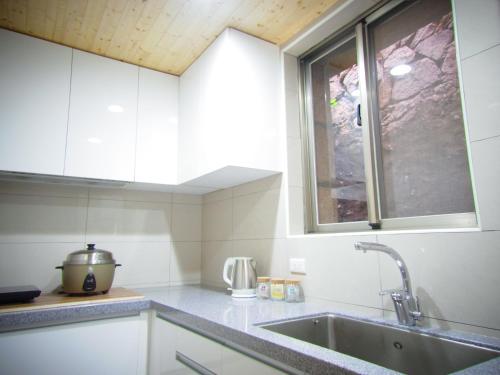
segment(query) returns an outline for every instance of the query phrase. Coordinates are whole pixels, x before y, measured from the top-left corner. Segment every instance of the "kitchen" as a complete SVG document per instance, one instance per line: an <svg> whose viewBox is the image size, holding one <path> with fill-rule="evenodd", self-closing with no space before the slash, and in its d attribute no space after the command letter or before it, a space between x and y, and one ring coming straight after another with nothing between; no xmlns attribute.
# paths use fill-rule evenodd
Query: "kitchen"
<svg viewBox="0 0 500 375"><path fill-rule="evenodd" d="M463 373L500 373L500 303L498 267L500 263L498 197L499 110L500 8L499 0L441 2L432 18L424 0L407 3L367 0L288 2L213 2L118 1L2 2L0 10L0 171L0 288L34 284L43 294L35 299L60 298L38 309L26 304L0 312L0 374L49 373L230 373L446 373L474 365ZM458 365L466 355L441 353L441 359L416 356L431 367L379 362L399 355L407 362L404 339L390 340L388 351L379 355L374 345L363 355L280 333L280 326L264 328L260 325L311 317L319 328L325 313L416 335L416 342L426 351L423 336L478 346L493 357ZM257 298L232 298L222 273L227 258L252 257L256 264L256 276L299 280L306 302L291 303ZM111 253L114 275L109 293L74 297L57 294L71 253L85 249L88 243ZM405 265L410 294L419 300L411 305L415 325L400 322L394 290L382 297L379 292L402 287L401 264L380 251L355 251L357 242L379 243L396 250ZM432 123L435 108L441 129L421 127L399 148L401 118L409 124ZM378 66L369 73L373 48L384 69L378 81L371 76L381 72ZM380 101L381 121L371 119L372 97ZM416 72L420 73L414 91L401 84ZM368 340L353 334L346 339L356 347ZM438 172L422 170L429 154ZM314 78L316 70L329 74L326 81ZM407 13L416 23L395 21ZM357 62L359 79L348 81ZM54 14L69 14L64 26ZM75 368L75 357L89 359ZM335 118L345 118L335 133ZM370 133L380 121L381 134ZM390 77L390 91L384 87L385 77ZM394 19L396 31L386 30ZM130 41L127 51L117 48ZM408 163L420 159L417 169ZM145 18L133 13L140 8Z"/></svg>

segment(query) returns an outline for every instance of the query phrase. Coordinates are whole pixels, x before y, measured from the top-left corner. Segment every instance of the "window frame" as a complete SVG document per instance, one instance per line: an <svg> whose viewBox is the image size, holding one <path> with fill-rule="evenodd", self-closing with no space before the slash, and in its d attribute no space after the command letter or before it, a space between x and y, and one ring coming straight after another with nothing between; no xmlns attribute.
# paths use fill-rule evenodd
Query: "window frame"
<svg viewBox="0 0 500 375"><path fill-rule="evenodd" d="M380 141L378 121L377 73L374 64L373 44L370 40L369 26L391 12L411 5L413 1L403 0L393 0L384 3L354 20L333 34L325 41L299 57L299 91L301 124L303 137L304 167L305 220L306 232L332 232L336 233L366 231L375 229L392 230L478 228L477 210L468 139L459 60L457 57L458 76L467 160L469 168L469 176L472 186L475 211L471 212L396 218L382 218L383 181L381 152L378 148ZM311 89L311 64L338 48L351 39L355 38L359 78L364 162L366 191L367 195L368 220L363 221L320 224L318 210L314 126ZM457 39L455 34L455 44Z"/></svg>

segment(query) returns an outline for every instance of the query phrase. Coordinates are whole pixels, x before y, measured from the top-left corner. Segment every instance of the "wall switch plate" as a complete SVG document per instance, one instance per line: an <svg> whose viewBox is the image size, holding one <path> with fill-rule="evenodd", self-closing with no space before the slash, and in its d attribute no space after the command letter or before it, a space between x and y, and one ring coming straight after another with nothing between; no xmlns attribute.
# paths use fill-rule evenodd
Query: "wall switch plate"
<svg viewBox="0 0 500 375"><path fill-rule="evenodd" d="M289 261L290 272L293 273L305 274L306 272L305 263L305 259L303 258L290 258Z"/></svg>

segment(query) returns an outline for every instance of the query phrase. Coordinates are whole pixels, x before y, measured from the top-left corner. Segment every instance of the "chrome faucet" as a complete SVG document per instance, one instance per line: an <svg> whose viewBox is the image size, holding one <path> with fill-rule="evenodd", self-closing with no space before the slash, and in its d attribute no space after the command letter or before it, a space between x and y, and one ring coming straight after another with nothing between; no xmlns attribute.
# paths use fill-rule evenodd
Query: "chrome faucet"
<svg viewBox="0 0 500 375"><path fill-rule="evenodd" d="M387 254L395 260L401 274L403 285L403 289L389 290L385 290L378 293L381 295L390 295L394 304L395 309L399 323L408 326L412 326L416 325L416 321L422 319L422 315L417 297L412 294L411 282L409 273L405 263L399 254L394 249L382 244L367 242L355 242L354 246L356 250L360 250L364 252L368 250L382 252Z"/></svg>

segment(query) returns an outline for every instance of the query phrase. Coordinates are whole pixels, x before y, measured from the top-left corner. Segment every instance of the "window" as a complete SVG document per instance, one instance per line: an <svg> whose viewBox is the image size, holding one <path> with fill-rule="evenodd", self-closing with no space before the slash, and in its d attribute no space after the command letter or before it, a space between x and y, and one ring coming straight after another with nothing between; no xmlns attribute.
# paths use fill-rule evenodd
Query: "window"
<svg viewBox="0 0 500 375"><path fill-rule="evenodd" d="M310 192L313 217L312 226L315 231L334 231L388 228L470 227L477 225L469 169L458 77L450 1L422 0L417 1L393 1L338 34L327 43L301 59L306 120L308 128L310 157Z"/></svg>

